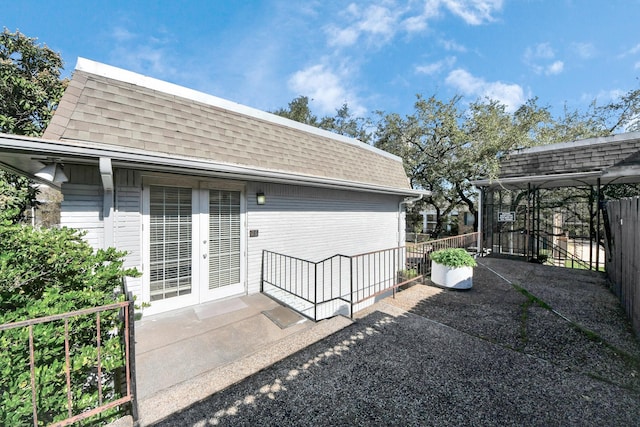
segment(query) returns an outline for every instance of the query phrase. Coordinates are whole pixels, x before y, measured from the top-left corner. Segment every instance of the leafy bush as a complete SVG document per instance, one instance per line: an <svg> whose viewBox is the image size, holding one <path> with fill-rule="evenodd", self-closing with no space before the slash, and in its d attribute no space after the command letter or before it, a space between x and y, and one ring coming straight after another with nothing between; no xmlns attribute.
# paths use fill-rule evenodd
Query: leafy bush
<svg viewBox="0 0 640 427"><path fill-rule="evenodd" d="M25 211L31 207L37 205L36 197L38 192L31 184L27 178L0 170L0 224L7 225L24 221L25 217Z"/></svg>
<svg viewBox="0 0 640 427"><path fill-rule="evenodd" d="M475 267L477 264L474 258L463 248L449 248L436 251L430 254L430 259L439 264L454 268L463 267Z"/></svg>
<svg viewBox="0 0 640 427"><path fill-rule="evenodd" d="M123 253L112 248L95 252L78 231L66 228L58 229L38 229L23 225L0 225L0 324L35 318L109 304L124 297L114 295L114 289L121 289L124 275L138 275L136 269L123 269ZM33 325L35 356L38 418L39 424L46 425L68 417L64 343L64 320ZM28 327L0 331L0 425L33 425ZM69 319L69 333L73 415L98 406L98 388L96 338L97 334L97 316L93 314ZM121 396L118 379L124 365L124 356L120 330L119 310L111 310L100 315L101 358L103 398L105 402Z"/></svg>

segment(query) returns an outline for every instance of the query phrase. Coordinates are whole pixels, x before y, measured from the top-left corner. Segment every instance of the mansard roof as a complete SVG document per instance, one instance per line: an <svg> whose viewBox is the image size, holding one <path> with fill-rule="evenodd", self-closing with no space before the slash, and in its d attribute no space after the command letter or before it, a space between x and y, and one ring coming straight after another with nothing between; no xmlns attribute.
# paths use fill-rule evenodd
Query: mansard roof
<svg viewBox="0 0 640 427"><path fill-rule="evenodd" d="M400 158L354 139L339 135L206 94L128 71L80 58L70 82L52 119L43 136L46 140L57 140L69 144L111 146L129 148L135 151L230 166L235 166L302 177L311 180L329 180L354 184L358 186L396 189L403 194L411 189Z"/></svg>

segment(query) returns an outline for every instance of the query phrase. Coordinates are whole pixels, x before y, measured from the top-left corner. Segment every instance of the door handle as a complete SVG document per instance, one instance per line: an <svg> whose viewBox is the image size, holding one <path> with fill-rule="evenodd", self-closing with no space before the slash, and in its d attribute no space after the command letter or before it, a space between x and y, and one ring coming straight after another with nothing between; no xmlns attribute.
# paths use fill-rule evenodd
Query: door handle
<svg viewBox="0 0 640 427"><path fill-rule="evenodd" d="M203 254L203 259L206 259L207 258L207 254Z"/></svg>

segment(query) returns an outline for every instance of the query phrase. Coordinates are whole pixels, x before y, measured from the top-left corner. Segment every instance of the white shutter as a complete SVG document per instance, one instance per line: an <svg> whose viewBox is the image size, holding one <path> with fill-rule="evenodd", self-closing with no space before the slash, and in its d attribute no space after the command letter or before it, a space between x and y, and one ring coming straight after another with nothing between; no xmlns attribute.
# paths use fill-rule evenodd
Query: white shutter
<svg viewBox="0 0 640 427"><path fill-rule="evenodd" d="M150 300L154 301L184 295L191 293L192 259L192 190L187 188L150 186Z"/></svg>
<svg viewBox="0 0 640 427"><path fill-rule="evenodd" d="M240 283L241 255L240 248L240 227L241 223L240 212L240 191L210 190L209 205L209 240L210 244L209 267L209 289L214 289L225 286Z"/></svg>

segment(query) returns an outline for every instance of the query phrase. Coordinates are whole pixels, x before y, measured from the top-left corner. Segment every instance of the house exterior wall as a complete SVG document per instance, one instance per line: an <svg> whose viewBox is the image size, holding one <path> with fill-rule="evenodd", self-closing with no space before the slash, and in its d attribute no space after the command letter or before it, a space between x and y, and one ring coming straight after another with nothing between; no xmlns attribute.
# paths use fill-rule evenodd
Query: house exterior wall
<svg viewBox="0 0 640 427"><path fill-rule="evenodd" d="M86 231L85 239L95 248L102 248L104 245L104 236L102 207L103 199L102 190L99 186L75 184L65 186L64 199L61 204L61 212L60 221L61 225Z"/></svg>
<svg viewBox="0 0 640 427"><path fill-rule="evenodd" d="M248 293L259 292L262 254L263 249L315 262L337 254L354 255L398 246L398 205L400 197L366 193L274 184L249 183L247 191L248 198L247 221L247 230L258 230L258 237L248 237ZM266 197L266 204L260 206L256 204L255 192L263 192ZM400 228L404 232L404 222Z"/></svg>
<svg viewBox="0 0 640 427"><path fill-rule="evenodd" d="M67 165L65 171L69 178L69 183L64 184L63 193L64 197L61 203L60 221L61 225L86 231L85 239L95 248L104 248L103 210L103 192L98 171L95 167L79 165Z"/></svg>
<svg viewBox="0 0 640 427"><path fill-rule="evenodd" d="M142 272L142 247L143 243L141 234L142 226L141 218L142 206L142 195L140 174L136 171L126 170L116 170L115 175L116 184L114 214L114 243L117 249L127 252L124 264L125 268L136 268ZM127 288L141 299L142 293L142 277L135 278L130 277L126 278Z"/></svg>
<svg viewBox="0 0 640 427"><path fill-rule="evenodd" d="M268 183L246 182L243 193L246 200L245 226L246 254L244 266L246 274L245 293L260 293L262 260L262 251L267 250L312 261L319 261L337 254L352 255L395 247L404 240L404 212L400 216L402 223L398 222L398 205L402 196ZM67 165L65 169L70 176L70 182L63 185L64 202L62 204L61 225L88 230L86 238L95 249L105 247L104 193L97 167ZM113 219L113 240L115 248L126 252L125 267L135 267L144 274L143 199L144 178L140 171L119 169L114 172L115 181ZM144 277L127 278L127 287L140 301L144 301ZM267 196L265 205L257 205L256 192L262 192ZM83 180L92 184L77 184L75 180ZM250 238L251 230L257 231L257 236Z"/></svg>

